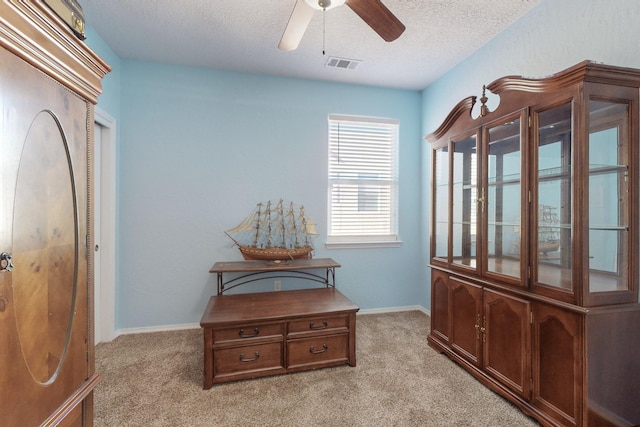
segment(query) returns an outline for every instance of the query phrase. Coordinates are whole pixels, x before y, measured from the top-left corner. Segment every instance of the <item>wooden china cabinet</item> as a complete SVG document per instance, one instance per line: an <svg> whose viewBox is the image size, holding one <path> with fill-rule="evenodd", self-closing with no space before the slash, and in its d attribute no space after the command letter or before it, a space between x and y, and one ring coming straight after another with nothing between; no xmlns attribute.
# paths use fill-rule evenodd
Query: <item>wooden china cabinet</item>
<svg viewBox="0 0 640 427"><path fill-rule="evenodd" d="M100 378L94 370L93 310L92 158L94 107L101 89L100 79L110 70L41 0L0 0L0 425L9 427L46 425L93 426L93 390Z"/></svg>
<svg viewBox="0 0 640 427"><path fill-rule="evenodd" d="M436 131L426 137L432 144L432 205L431 230L432 305L429 344L463 366L479 380L545 425L580 426L631 426L640 424L640 307L638 303L639 225L639 104L640 70L609 66L585 61L557 74L541 79L503 77L485 87L500 100L494 111L489 111L484 93L478 104L473 96L460 102Z"/></svg>

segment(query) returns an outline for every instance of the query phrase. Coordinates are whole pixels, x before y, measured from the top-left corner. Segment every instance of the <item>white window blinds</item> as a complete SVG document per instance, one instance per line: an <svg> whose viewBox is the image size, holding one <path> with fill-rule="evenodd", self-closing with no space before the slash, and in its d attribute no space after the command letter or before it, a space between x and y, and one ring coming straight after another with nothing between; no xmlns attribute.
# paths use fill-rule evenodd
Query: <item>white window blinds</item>
<svg viewBox="0 0 640 427"><path fill-rule="evenodd" d="M329 115L329 194L328 243L360 243L397 241L397 146L399 124L397 120Z"/></svg>

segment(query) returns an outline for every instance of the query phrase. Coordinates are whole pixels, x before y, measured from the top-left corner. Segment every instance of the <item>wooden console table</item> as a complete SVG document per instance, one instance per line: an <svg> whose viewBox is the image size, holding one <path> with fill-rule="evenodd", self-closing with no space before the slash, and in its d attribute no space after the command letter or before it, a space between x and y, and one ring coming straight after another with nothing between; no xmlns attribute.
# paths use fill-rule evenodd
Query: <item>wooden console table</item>
<svg viewBox="0 0 640 427"><path fill-rule="evenodd" d="M210 389L212 384L346 364L356 367L356 312L360 309L334 287L298 290L211 296L200 323L204 334L204 389Z"/></svg>
<svg viewBox="0 0 640 427"><path fill-rule="evenodd" d="M335 287L335 269L341 265L329 258L320 258L316 259L292 260L278 262L254 260L237 261L229 262L216 262L208 272L217 274L217 294L220 295L225 291L240 285L270 277L290 277L314 281L325 284L326 287ZM223 277L224 273L240 273L237 276L225 281ZM325 274L321 275L307 270L324 270Z"/></svg>

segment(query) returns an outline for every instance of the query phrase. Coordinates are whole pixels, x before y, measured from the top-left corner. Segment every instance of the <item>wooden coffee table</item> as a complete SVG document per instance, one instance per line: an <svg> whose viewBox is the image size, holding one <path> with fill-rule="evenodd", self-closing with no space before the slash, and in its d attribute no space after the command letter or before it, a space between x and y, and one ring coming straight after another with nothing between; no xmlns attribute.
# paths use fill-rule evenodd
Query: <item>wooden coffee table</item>
<svg viewBox="0 0 640 427"><path fill-rule="evenodd" d="M204 389L210 389L212 384L346 364L356 367L356 313L360 308L333 287L298 290L211 296L200 323L204 336Z"/></svg>

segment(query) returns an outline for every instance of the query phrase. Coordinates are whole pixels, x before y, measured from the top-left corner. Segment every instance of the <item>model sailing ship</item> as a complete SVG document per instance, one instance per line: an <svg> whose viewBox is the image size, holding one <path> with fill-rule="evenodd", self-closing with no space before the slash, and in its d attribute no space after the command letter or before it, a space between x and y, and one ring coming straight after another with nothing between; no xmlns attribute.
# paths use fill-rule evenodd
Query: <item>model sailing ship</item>
<svg viewBox="0 0 640 427"><path fill-rule="evenodd" d="M225 232L237 246L246 260L257 260L278 261L300 259L311 259L313 248L311 240L312 236L317 235L315 224L306 216L303 205L297 210L293 202L285 209L282 198L273 208L270 200L265 203L258 203L255 211L237 226Z"/></svg>
<svg viewBox="0 0 640 427"><path fill-rule="evenodd" d="M539 217L538 250L540 254L546 254L549 252L554 252L558 250L560 246L559 218L556 212L554 212L556 208L548 205L541 205L539 211Z"/></svg>
<svg viewBox="0 0 640 427"><path fill-rule="evenodd" d="M556 208L552 206L543 204L539 206L538 227L538 254L548 257L548 252L557 252L560 248L560 223L558 214L555 212ZM513 241L513 254L520 254L520 245L521 241L520 232L520 216L517 219L517 225L514 226L514 232L516 236Z"/></svg>

